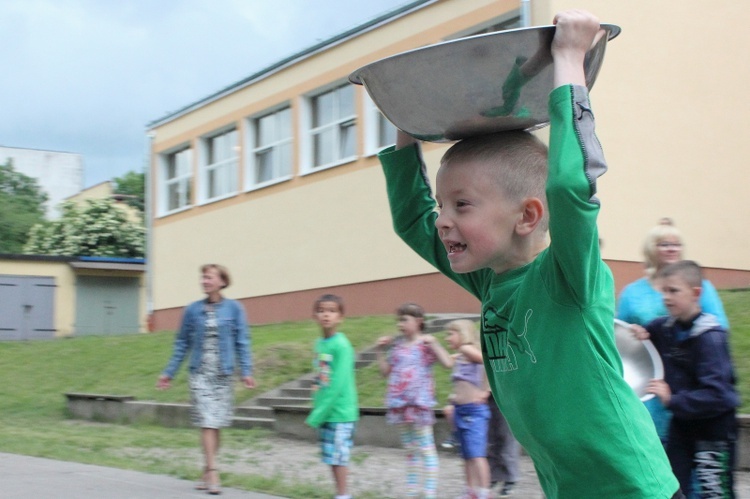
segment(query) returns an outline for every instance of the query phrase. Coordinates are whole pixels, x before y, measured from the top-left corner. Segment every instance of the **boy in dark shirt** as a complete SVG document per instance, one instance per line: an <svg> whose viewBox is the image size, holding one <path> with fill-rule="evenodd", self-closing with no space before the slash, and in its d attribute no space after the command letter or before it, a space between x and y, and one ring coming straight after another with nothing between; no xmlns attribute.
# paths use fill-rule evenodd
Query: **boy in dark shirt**
<svg viewBox="0 0 750 499"><path fill-rule="evenodd" d="M694 261L680 261L665 267L657 273L665 303L670 315L658 318L643 327L636 325L631 326L638 339L650 339L662 357L664 364L665 380L651 380L649 388L673 414L667 448L667 454L684 493L690 497L709 497L734 498L733 471L737 433L736 408L739 404L726 330L721 326L715 316L702 312L700 304L702 276L701 268Z"/></svg>

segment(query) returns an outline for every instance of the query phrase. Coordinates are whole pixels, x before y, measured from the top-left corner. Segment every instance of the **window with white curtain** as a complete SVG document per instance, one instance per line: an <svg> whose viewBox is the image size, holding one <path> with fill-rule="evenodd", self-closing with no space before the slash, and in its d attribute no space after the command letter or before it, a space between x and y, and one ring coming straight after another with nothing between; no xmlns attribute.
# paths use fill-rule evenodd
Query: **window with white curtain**
<svg viewBox="0 0 750 499"><path fill-rule="evenodd" d="M346 83L331 89L308 97L309 131L307 170L314 170L323 167L332 166L345 161L355 159L357 152L357 136L355 102L355 93L353 85Z"/></svg>
<svg viewBox="0 0 750 499"><path fill-rule="evenodd" d="M202 158L200 184L201 201L206 202L227 197L237 191L238 175L238 133L235 128L215 135L207 137L202 140Z"/></svg>
<svg viewBox="0 0 750 499"><path fill-rule="evenodd" d="M248 120L248 143L250 147L246 176L247 182L247 189L287 178L292 174L292 129L291 108L287 106L283 108Z"/></svg>
<svg viewBox="0 0 750 499"><path fill-rule="evenodd" d="M161 178L162 182L159 191L160 195L159 212L162 215L183 209L191 206L192 200L192 149L187 147L178 151L161 155L161 167L162 171Z"/></svg>

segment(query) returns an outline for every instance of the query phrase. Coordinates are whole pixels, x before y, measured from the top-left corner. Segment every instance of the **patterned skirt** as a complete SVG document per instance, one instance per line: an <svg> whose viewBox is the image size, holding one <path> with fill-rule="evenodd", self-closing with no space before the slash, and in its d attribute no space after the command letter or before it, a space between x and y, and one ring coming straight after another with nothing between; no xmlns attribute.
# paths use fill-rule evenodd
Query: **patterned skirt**
<svg viewBox="0 0 750 499"><path fill-rule="evenodd" d="M231 426L234 409L233 375L209 374L199 372L190 375L189 380L192 407L191 408L191 421L193 425L203 428L212 428L216 429Z"/></svg>

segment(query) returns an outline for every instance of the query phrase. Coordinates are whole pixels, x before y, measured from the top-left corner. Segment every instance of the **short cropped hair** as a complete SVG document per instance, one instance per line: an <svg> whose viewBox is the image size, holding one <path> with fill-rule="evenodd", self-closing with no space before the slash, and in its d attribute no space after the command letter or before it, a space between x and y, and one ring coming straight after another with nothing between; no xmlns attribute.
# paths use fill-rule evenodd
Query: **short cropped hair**
<svg viewBox="0 0 750 499"><path fill-rule="evenodd" d="M313 312L316 312L320 304L324 302L332 302L336 303L340 314L344 315L344 301L340 296L332 294L322 294L314 303L313 308Z"/></svg>
<svg viewBox="0 0 750 499"><path fill-rule="evenodd" d="M462 344L470 344L479 347L480 343L478 332L474 322L466 319L458 319L447 324L446 329L458 332L458 334Z"/></svg>
<svg viewBox="0 0 750 499"><path fill-rule="evenodd" d="M533 134L520 130L513 130L471 137L461 140L448 149L441 160L440 167L459 162L477 161L488 165L493 168L497 182L511 199L519 201L527 197L537 197L543 202L545 209L541 226L546 232L548 223L545 188L548 170L548 150L546 145Z"/></svg>
<svg viewBox="0 0 750 499"><path fill-rule="evenodd" d="M225 266L217 264L205 264L200 267L201 273L205 273L208 269L212 269L216 270L219 276L225 283L222 289L227 288L231 284L231 280L228 269Z"/></svg>
<svg viewBox="0 0 750 499"><path fill-rule="evenodd" d="M682 260L665 266L657 272L656 277L661 278L665 278L675 276L682 278L690 287L701 287L703 279L702 269L699 264L691 260Z"/></svg>
<svg viewBox="0 0 750 499"><path fill-rule="evenodd" d="M414 317L422 320L420 329L424 330L425 326L424 321L424 309L419 305L415 303L409 302L410 303L405 303L398 307L396 314L399 317L404 315Z"/></svg>
<svg viewBox="0 0 750 499"><path fill-rule="evenodd" d="M644 261L647 271L652 273L655 272L658 265L658 244L665 239L670 238L676 238L682 245L683 243L681 232L674 226L672 219L663 217L658 224L648 232L644 242L642 251L645 259Z"/></svg>

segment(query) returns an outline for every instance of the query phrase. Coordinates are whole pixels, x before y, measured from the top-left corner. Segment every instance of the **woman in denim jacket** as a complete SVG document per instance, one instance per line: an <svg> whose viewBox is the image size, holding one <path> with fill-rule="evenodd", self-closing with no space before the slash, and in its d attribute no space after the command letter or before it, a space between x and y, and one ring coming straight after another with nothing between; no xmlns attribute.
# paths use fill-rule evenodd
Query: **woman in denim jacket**
<svg viewBox="0 0 750 499"><path fill-rule="evenodd" d="M244 309L237 301L223 297L221 291L231 283L227 269L220 265L208 264L201 267L201 284L206 297L187 306L184 312L180 329L175 338L172 355L167 366L158 379L157 388L166 389L171 388L171 380L189 351L189 382L191 398L191 422L201 428L201 439L205 460L202 479L195 487L200 490L206 490L211 494L220 494L219 476L216 467L216 457L220 442L220 428L230 426L233 414L234 396L233 374L238 366L244 386L250 389L256 387L252 372L249 331Z"/></svg>

